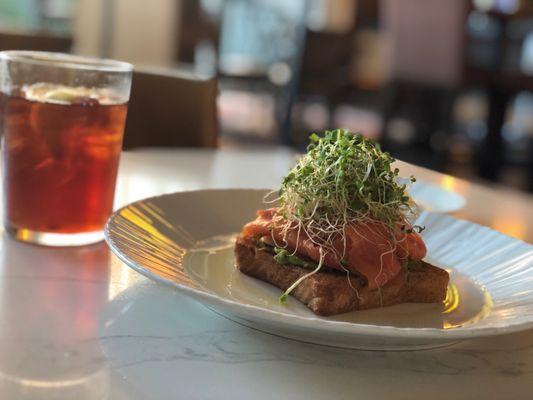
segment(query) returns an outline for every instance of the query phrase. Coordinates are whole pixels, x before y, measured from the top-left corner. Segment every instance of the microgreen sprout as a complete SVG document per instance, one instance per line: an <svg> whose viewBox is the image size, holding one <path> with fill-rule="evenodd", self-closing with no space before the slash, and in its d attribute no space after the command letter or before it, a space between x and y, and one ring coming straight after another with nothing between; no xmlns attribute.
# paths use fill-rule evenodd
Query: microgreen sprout
<svg viewBox="0 0 533 400"><path fill-rule="evenodd" d="M380 149L379 145L359 134L355 134L345 130L339 129L325 132L322 137L312 133L307 152L284 178L279 193L280 206L277 213L287 222L283 228L285 232L296 227L321 249L321 258L317 268L305 278L318 271L323 262L323 254L333 252L343 262L345 254L338 254L338 250L333 245L334 239L343 238L347 225L365 224L370 222L384 224L394 231L403 225L407 229L421 230L418 226L412 227L409 221L417 212L416 206L406 193L406 185L398 183L399 169L391 167L395 159ZM299 279L284 293L284 297L304 279ZM416 180L411 176L411 183ZM392 236L391 241L396 241Z"/></svg>
<svg viewBox="0 0 533 400"><path fill-rule="evenodd" d="M414 212L413 204L405 191L407 186L397 183L399 169L391 167L395 160L387 152L382 152L377 144L361 135L351 133L345 130L338 129L333 131L326 131L323 137L313 134L307 152L283 180L280 191L281 211L286 219L307 222L313 221L322 226L326 225L336 230L351 219L368 218L384 222L392 228Z"/></svg>

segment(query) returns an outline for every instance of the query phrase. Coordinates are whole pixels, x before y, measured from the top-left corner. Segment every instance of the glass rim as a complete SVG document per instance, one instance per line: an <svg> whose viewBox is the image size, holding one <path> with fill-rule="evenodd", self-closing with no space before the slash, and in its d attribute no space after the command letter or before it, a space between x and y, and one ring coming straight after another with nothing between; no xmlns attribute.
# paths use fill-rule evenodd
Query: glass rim
<svg viewBox="0 0 533 400"><path fill-rule="evenodd" d="M107 59L103 59L92 57L80 56L66 53L37 51L15 50L10 50L6 51L0 51L0 61L4 60L42 66L93 71L108 72L133 72L133 65L126 62Z"/></svg>

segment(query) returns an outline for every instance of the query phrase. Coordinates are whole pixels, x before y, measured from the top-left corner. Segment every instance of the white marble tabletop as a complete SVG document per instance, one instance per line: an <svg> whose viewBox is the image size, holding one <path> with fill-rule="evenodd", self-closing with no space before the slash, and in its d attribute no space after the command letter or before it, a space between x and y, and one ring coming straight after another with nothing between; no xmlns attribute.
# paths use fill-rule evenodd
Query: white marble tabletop
<svg viewBox="0 0 533 400"><path fill-rule="evenodd" d="M460 343L443 349L412 352L377 352L346 350L302 343L266 334L231 322L183 296L149 281L127 268L110 253L105 244L69 249L44 248L17 242L3 235L0 241L0 399L113 399L341 399L529 399L533 398L533 331L495 338ZM274 187L293 161L293 155L283 148L258 151L148 150L125 153L122 160L117 195L117 206L143 197L172 191L211 187ZM418 172L434 183L450 181L439 174L404 166L409 173Z"/></svg>

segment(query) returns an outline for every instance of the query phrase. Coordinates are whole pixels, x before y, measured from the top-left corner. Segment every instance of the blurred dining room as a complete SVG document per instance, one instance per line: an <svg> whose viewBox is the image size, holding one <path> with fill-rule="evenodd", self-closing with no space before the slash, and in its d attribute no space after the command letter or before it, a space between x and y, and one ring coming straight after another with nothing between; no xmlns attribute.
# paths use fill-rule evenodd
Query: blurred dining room
<svg viewBox="0 0 533 400"><path fill-rule="evenodd" d="M101 0L0 0L0 125L3 183L1 203L4 229L0 232L0 399L323 399L442 399L531 399L533 366L533 0ZM314 224L331 233L337 221L316 222L344 197L343 226L335 234L346 235L348 224L363 224L368 229L398 202L389 226L395 252L413 235L422 240L424 262L441 268L450 278L439 301L402 294L377 281L385 266L383 252L376 277L376 305L363 301L373 283L355 260L353 272L345 249L358 241L344 236L344 253L328 262L328 240L310 233ZM277 210L266 233L254 243L254 255L266 251L291 282L262 271L249 273L239 263L239 239L266 215L259 208ZM333 289L312 274L345 282L347 274L350 307L334 313L317 312L302 282L316 279L307 291L334 298ZM423 272L411 268L405 255L405 286ZM290 220L276 240L276 217ZM299 226L294 246L286 237ZM313 196L323 196L325 203L308 203ZM353 288L350 272L354 273L361 287ZM318 256L301 251L309 244Z"/></svg>

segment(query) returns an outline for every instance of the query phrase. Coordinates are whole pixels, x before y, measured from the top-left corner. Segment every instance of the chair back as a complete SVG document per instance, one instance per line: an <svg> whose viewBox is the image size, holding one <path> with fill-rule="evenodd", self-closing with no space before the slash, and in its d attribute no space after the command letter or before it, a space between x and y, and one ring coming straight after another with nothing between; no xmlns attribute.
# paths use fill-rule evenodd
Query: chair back
<svg viewBox="0 0 533 400"><path fill-rule="evenodd" d="M0 32L0 51L11 50L28 50L37 51L60 52L66 53L70 52L72 45L72 38L67 36L58 36L39 33Z"/></svg>
<svg viewBox="0 0 533 400"><path fill-rule="evenodd" d="M132 88L128 110L123 148L144 147L216 147L218 131L216 99L217 95L217 83L214 77L205 78L183 69L151 68L136 68L133 74Z"/></svg>

